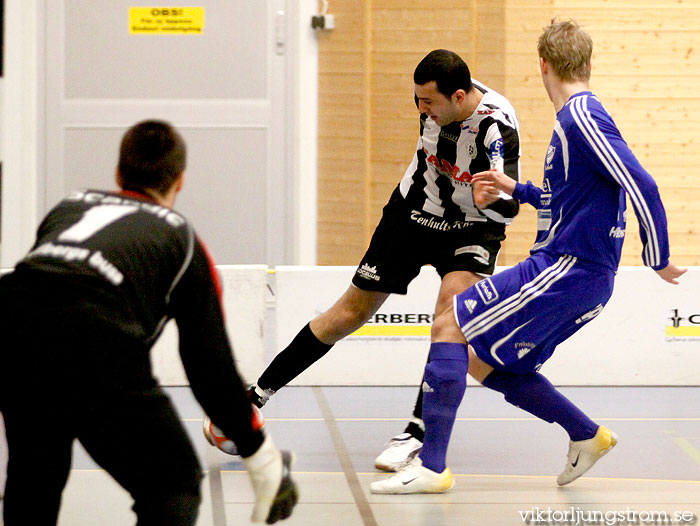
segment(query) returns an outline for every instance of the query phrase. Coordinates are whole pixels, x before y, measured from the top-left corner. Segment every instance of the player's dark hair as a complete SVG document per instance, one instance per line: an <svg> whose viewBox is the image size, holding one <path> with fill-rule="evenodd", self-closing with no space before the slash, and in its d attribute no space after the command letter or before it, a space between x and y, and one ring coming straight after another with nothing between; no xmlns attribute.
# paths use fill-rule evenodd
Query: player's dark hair
<svg viewBox="0 0 700 526"><path fill-rule="evenodd" d="M151 189L163 195L169 190L186 167L186 148L184 140L176 129L167 122L155 120L148 120L137 123L127 130L122 139L118 166L122 188L126 190L139 191Z"/></svg>
<svg viewBox="0 0 700 526"><path fill-rule="evenodd" d="M460 56L451 51L443 49L438 49L432 51L421 60L414 72L414 83L418 85L423 85L429 82L434 81L439 92L449 98L459 89L469 92L472 87L472 82L470 72L468 66Z"/></svg>

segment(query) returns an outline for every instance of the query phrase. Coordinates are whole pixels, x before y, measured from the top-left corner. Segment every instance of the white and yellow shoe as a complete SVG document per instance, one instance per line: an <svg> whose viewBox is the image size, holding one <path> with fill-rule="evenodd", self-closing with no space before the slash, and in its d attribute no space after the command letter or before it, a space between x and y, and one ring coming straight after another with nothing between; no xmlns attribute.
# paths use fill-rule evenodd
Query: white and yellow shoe
<svg viewBox="0 0 700 526"><path fill-rule="evenodd" d="M591 468L595 463L612 449L617 444L618 438L616 434L604 426L599 426L596 435L590 439L578 441L570 441L566 467L562 473L557 477L557 484L561 486L565 485L577 479Z"/></svg>
<svg viewBox="0 0 700 526"><path fill-rule="evenodd" d="M419 457L415 457L394 475L384 480L373 482L371 485L371 493L378 494L404 494L427 493L442 493L451 489L454 484L454 478L449 468L446 468L442 473L438 473L422 466L422 461Z"/></svg>

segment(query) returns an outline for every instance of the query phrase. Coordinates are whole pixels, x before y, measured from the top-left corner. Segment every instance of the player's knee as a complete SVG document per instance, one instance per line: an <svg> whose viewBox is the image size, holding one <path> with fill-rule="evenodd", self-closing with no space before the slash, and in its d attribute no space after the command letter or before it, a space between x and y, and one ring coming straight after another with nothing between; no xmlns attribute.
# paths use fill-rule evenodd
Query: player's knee
<svg viewBox="0 0 700 526"><path fill-rule="evenodd" d="M352 332L366 323L376 311L382 302L369 293L360 290L346 293L331 307L312 322L312 328L315 332L318 329L327 334L336 334L342 337Z"/></svg>
<svg viewBox="0 0 700 526"><path fill-rule="evenodd" d="M424 396L423 411L423 420L429 420L434 417L453 416L463 397L466 389L466 370L460 370L459 364L455 368L455 362L448 360L435 360L426 366L422 388Z"/></svg>
<svg viewBox="0 0 700 526"><path fill-rule="evenodd" d="M133 508L138 518L139 524L164 524L182 526L189 526L194 525L202 499L199 483L170 489L162 488L149 493L136 496Z"/></svg>
<svg viewBox="0 0 700 526"><path fill-rule="evenodd" d="M434 392L440 395L446 394L448 395L459 389L462 384L466 385L466 368L462 367L460 362L456 362L451 360L436 360L427 364L424 377L425 381L428 385L423 385L426 392Z"/></svg>
<svg viewBox="0 0 700 526"><path fill-rule="evenodd" d="M365 317L365 313L360 309L349 307L335 307L324 315L323 318L318 320L317 326L313 328L314 333L319 339L325 343L334 343L339 340L350 334L362 326L371 315Z"/></svg>
<svg viewBox="0 0 700 526"><path fill-rule="evenodd" d="M373 310L364 305L358 305L354 304L346 307L340 314L340 318L342 322L342 326L348 330L353 331L365 324L375 312Z"/></svg>
<svg viewBox="0 0 700 526"><path fill-rule="evenodd" d="M425 369L423 389L426 400L435 396L439 402L444 403L455 400L461 400L466 388L466 375L468 371L468 356L463 345L457 344L442 343L437 350L434 346Z"/></svg>
<svg viewBox="0 0 700 526"><path fill-rule="evenodd" d="M451 308L436 317L431 328L431 342L452 342L465 343L465 338L456 321Z"/></svg>
<svg viewBox="0 0 700 526"><path fill-rule="evenodd" d="M528 397L528 391L527 386L531 384L531 380L534 378L534 374L521 375L506 371L494 370L486 377L482 383L485 387L503 394L505 400L515 406L519 407L524 397Z"/></svg>

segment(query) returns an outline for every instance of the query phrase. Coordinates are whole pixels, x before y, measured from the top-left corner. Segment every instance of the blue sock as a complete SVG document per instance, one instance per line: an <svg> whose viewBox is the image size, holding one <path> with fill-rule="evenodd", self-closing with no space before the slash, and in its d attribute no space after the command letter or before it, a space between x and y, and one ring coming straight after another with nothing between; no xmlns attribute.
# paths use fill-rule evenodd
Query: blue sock
<svg viewBox="0 0 700 526"><path fill-rule="evenodd" d="M426 365L423 386L423 419L425 426L425 434L422 449L419 455L425 467L439 473L445 471L446 454L452 429L455 421L456 413L466 389L466 375L468 371L468 356L466 344L438 342L431 344L428 364Z"/></svg>
<svg viewBox="0 0 700 526"><path fill-rule="evenodd" d="M540 373L518 374L494 370L483 380L482 385L505 395L505 400L514 405L550 423L555 422L563 427L573 441L583 440L591 438L596 434L598 427L594 422L563 395Z"/></svg>

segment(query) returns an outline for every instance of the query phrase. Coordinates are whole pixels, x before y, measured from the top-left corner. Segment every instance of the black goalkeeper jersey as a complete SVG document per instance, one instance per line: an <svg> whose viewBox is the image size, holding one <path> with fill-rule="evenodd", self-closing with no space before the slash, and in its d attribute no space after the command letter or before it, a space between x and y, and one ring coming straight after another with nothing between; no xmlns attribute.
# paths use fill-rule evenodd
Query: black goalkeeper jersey
<svg viewBox="0 0 700 526"><path fill-rule="evenodd" d="M153 201L150 197L138 193L79 190L70 194L49 212L39 227L36 242L29 252L16 266L15 272L3 279L6 305L11 294L25 307L24 319L35 309L37 330L42 330L42 324L57 332L57 340L77 342L73 347L85 348L78 354L67 351L65 361L73 361L81 371L81 378L100 378L106 389L144 389L155 385L148 353L169 319L173 318L178 325L180 354L193 392L207 414L232 439L250 431L240 428L241 412L250 416L250 404L235 366L224 323L218 274L205 248L184 216ZM58 327L46 319L57 314L64 320Z"/></svg>
<svg viewBox="0 0 700 526"><path fill-rule="evenodd" d="M148 345L156 340L167 320L177 314L181 303L188 305L205 302L201 307L206 309L206 319L214 317L219 305L217 276L204 247L185 218L176 212L157 204L145 196L133 193L112 193L81 189L70 194L47 215L39 227L35 245L16 268L58 275L67 280L89 286L90 292L82 302L85 307L93 302L95 307L83 314L106 322ZM186 314L180 308L178 324Z"/></svg>

